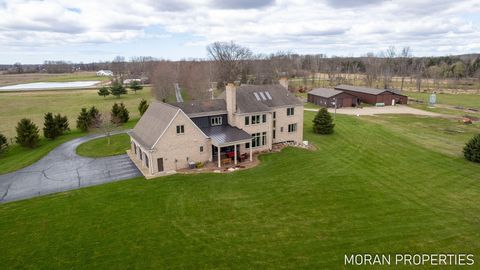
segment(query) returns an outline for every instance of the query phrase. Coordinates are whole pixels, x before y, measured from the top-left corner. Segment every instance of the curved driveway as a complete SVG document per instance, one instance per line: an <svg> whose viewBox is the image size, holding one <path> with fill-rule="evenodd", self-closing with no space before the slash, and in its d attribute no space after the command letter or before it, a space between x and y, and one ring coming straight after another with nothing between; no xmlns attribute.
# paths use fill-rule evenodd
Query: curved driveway
<svg viewBox="0 0 480 270"><path fill-rule="evenodd" d="M0 175L0 202L4 202L22 199L63 191L120 180L141 176L140 172L126 154L109 157L99 158L90 158L78 156L75 150L81 143L104 136L97 134L75 139L60 145L34 164L14 172L6 174Z"/></svg>

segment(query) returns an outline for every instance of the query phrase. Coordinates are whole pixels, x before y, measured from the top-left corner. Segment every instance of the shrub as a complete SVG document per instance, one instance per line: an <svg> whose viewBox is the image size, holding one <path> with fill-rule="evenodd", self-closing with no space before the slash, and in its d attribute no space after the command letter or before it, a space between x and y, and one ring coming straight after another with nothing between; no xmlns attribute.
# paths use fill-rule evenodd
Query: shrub
<svg viewBox="0 0 480 270"><path fill-rule="evenodd" d="M474 162L480 163L480 134L477 134L469 140L469 141L465 146L463 150L464 156L467 160Z"/></svg>
<svg viewBox="0 0 480 270"><path fill-rule="evenodd" d="M146 100L144 99L142 99L139 104L138 109L140 113L141 116L143 116L143 115L148 108L149 106Z"/></svg>
<svg viewBox="0 0 480 270"><path fill-rule="evenodd" d="M44 126L43 131L44 137L50 139L54 139L60 135L60 131L58 126L55 121L52 113L50 112L49 112L45 114L44 119Z"/></svg>
<svg viewBox="0 0 480 270"><path fill-rule="evenodd" d="M110 92L108 88L106 87L101 87L98 92L99 97L100 96L103 96L104 98L109 95L110 95Z"/></svg>
<svg viewBox="0 0 480 270"><path fill-rule="evenodd" d="M127 92L125 88L120 82L116 81L114 82L112 82L112 84L110 88L110 93L118 98L122 95L127 93Z"/></svg>
<svg viewBox="0 0 480 270"><path fill-rule="evenodd" d="M5 153L8 149L8 142L6 136L5 136L2 134L0 134L0 154Z"/></svg>
<svg viewBox="0 0 480 270"><path fill-rule="evenodd" d="M59 114L56 114L54 118L55 123L57 124L60 132L60 135L63 135L65 132L70 131L69 124L67 116L63 116Z"/></svg>
<svg viewBox="0 0 480 270"><path fill-rule="evenodd" d="M17 135L15 139L17 143L23 146L31 148L35 148L40 140L39 135L39 130L37 126L29 119L23 118L25 119L21 119L16 128Z"/></svg>
<svg viewBox="0 0 480 270"><path fill-rule="evenodd" d="M92 122L92 119L89 112L86 108L82 108L80 113L77 119L77 128L82 131L88 131L91 126Z"/></svg>
<svg viewBox="0 0 480 270"><path fill-rule="evenodd" d="M196 162L195 166L197 167L195 168L203 168L205 164L202 162Z"/></svg>
<svg viewBox="0 0 480 270"><path fill-rule="evenodd" d="M333 129L335 125L333 122L330 114L326 108L321 108L318 112L313 121L313 129L315 133L320 134L329 134L333 133Z"/></svg>
<svg viewBox="0 0 480 270"><path fill-rule="evenodd" d="M140 83L139 81L135 80L131 81L131 82L129 86L130 89L135 92L136 95L136 91L144 89L143 88L143 87Z"/></svg>
<svg viewBox="0 0 480 270"><path fill-rule="evenodd" d="M119 103L121 104L114 103L113 107L112 105L111 115L111 119L112 123L117 123L119 124L128 122L129 118L129 112L123 103Z"/></svg>

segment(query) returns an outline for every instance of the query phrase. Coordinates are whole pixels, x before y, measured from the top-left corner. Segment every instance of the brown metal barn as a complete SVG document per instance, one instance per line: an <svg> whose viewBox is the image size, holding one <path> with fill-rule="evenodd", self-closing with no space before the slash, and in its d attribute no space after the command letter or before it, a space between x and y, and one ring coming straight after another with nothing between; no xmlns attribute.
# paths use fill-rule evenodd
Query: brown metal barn
<svg viewBox="0 0 480 270"><path fill-rule="evenodd" d="M307 101L314 104L325 107L335 107L335 103L337 104L337 108L346 107L352 107L357 105L357 98L354 96L339 90L323 88L316 88L307 93Z"/></svg>
<svg viewBox="0 0 480 270"><path fill-rule="evenodd" d="M347 85L339 85L334 88L339 91L342 91L358 98L358 101L374 105L383 103L386 106L398 104L407 104L408 97L400 93L396 90L392 89L379 89L362 87Z"/></svg>

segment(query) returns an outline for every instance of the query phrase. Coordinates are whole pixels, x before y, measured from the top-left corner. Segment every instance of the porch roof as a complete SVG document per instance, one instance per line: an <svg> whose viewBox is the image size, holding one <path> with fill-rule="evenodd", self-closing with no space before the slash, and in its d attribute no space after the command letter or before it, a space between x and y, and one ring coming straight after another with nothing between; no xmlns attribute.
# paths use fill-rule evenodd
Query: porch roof
<svg viewBox="0 0 480 270"><path fill-rule="evenodd" d="M201 129L205 134L212 139L212 144L216 146L224 146L231 145L237 143L243 143L251 141L251 135L244 131L236 127L233 127L229 125L222 125L218 126L213 126L202 128Z"/></svg>

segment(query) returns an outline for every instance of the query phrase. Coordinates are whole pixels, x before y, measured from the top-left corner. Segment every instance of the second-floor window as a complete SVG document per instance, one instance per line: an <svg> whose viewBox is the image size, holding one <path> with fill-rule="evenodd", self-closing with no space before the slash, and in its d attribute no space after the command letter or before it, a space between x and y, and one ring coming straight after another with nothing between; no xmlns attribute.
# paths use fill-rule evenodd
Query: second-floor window
<svg viewBox="0 0 480 270"><path fill-rule="evenodd" d="M210 118L211 122L212 127L213 126L222 125L222 117L220 116L216 117L212 117Z"/></svg>
<svg viewBox="0 0 480 270"><path fill-rule="evenodd" d="M266 114L262 114L264 115L252 115L251 118L251 124L255 124L266 123ZM247 120L246 121L247 123Z"/></svg>
<svg viewBox="0 0 480 270"><path fill-rule="evenodd" d="M179 134L183 134L185 133L184 126L185 125L177 125L176 128L176 133Z"/></svg>
<svg viewBox="0 0 480 270"><path fill-rule="evenodd" d="M249 124L250 117L249 116L245 116L245 126L248 126Z"/></svg>
<svg viewBox="0 0 480 270"><path fill-rule="evenodd" d="M294 109L292 106L291 108L287 108L287 116L291 116L294 115Z"/></svg>
<svg viewBox="0 0 480 270"><path fill-rule="evenodd" d="M297 125L296 123L294 124L289 124L288 127L288 131L289 133L294 132L298 131L297 130Z"/></svg>

